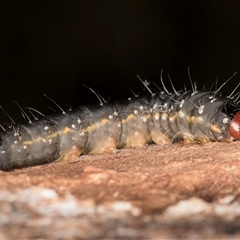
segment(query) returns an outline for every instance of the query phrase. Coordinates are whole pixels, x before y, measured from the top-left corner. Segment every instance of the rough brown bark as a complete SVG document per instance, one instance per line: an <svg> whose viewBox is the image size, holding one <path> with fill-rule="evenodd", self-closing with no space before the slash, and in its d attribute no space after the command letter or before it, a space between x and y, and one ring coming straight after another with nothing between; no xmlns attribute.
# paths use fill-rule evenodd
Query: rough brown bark
<svg viewBox="0 0 240 240"><path fill-rule="evenodd" d="M154 145L139 149L123 149L115 154L91 156L84 156L74 163L56 163L6 172L0 172L0 238L16 239L25 238L66 238L70 239L79 238L115 238L129 239L133 238L158 239L174 238L195 239L209 238L214 239L240 239L240 141L231 143L210 143L203 146L174 144L162 147Z"/></svg>

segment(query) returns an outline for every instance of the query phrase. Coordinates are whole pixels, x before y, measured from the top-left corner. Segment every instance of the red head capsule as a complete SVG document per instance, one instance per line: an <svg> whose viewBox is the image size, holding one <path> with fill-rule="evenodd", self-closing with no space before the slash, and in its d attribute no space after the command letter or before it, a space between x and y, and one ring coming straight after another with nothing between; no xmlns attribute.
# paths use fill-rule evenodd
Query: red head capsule
<svg viewBox="0 0 240 240"><path fill-rule="evenodd" d="M235 139L239 140L240 138L240 112L237 112L234 116L230 123L229 128L230 135Z"/></svg>

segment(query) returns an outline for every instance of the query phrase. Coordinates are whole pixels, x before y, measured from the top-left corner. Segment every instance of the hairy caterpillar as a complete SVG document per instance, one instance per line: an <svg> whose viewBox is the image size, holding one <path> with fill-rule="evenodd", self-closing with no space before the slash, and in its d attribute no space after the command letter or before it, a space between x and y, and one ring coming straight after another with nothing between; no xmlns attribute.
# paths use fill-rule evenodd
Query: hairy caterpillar
<svg viewBox="0 0 240 240"><path fill-rule="evenodd" d="M143 97L136 96L124 102L112 104L108 103L102 103L99 105L83 107L79 107L74 110L62 111L62 113L46 117L39 120L29 120L29 123L19 124L13 122L6 129L2 127L0 134L0 169L5 170L43 164L51 162L55 160L70 161L76 160L81 154L89 154L110 153L119 148L134 147L143 146L150 143L154 143L162 145L175 141L182 141L185 143L193 143L191 142L203 143L211 141L231 141L236 139L240 139L240 115L238 98L239 94L232 94L224 98L220 92L221 87L215 91L198 90L192 83L192 91L183 90L177 91L173 88L172 94L167 90L162 82L164 91L156 92L152 92L144 82L140 79L149 91L151 95Z"/></svg>

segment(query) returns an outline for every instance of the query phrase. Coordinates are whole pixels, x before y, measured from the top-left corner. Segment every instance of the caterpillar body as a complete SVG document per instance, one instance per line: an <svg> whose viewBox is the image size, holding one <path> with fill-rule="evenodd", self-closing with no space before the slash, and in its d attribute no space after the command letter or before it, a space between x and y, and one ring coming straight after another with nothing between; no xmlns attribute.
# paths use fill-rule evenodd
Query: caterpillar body
<svg viewBox="0 0 240 240"><path fill-rule="evenodd" d="M229 141L240 139L240 115L239 106L236 96L223 97L219 91L214 91L198 90L194 88L190 91L184 90L169 92L164 87L165 91L151 93L150 96L141 97L135 96L125 102L112 104L108 103L93 106L81 107L58 114L33 121L29 123L19 124L12 123L8 128L4 129L0 132L0 169L8 171L12 169L38 165L51 162L55 160L68 161L73 161L83 154L113 153L117 148L138 147L151 143L162 145L177 141L182 141L185 143L193 143L191 142L203 143L211 141Z"/></svg>

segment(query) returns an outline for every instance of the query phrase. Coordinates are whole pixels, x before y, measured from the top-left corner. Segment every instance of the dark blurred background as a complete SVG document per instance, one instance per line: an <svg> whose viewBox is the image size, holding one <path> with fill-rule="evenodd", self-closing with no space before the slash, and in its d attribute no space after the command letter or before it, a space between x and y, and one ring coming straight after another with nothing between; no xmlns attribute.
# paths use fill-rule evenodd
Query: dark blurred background
<svg viewBox="0 0 240 240"><path fill-rule="evenodd" d="M0 104L17 120L21 118L20 111L12 100L17 100L21 106L31 106L45 113L52 103L42 96L46 93L62 106L66 104L79 105L97 102L96 97L82 85L86 84L101 93L102 97L116 99L131 96L130 88L137 92L143 88L136 74L149 81L159 82L160 70L164 69L165 84L169 85L167 74L169 70L173 83L178 90L185 85L190 86L187 70L190 65L191 78L201 87L207 82L209 86L218 78L219 85L225 81L235 72L239 72L223 89L224 94L230 93L236 84L240 81L240 1L198 1L184 1L168 0L162 1L140 0L131 0L37 1L21 1L1 0L0 5ZM0 113L1 119L5 118L4 114Z"/></svg>

